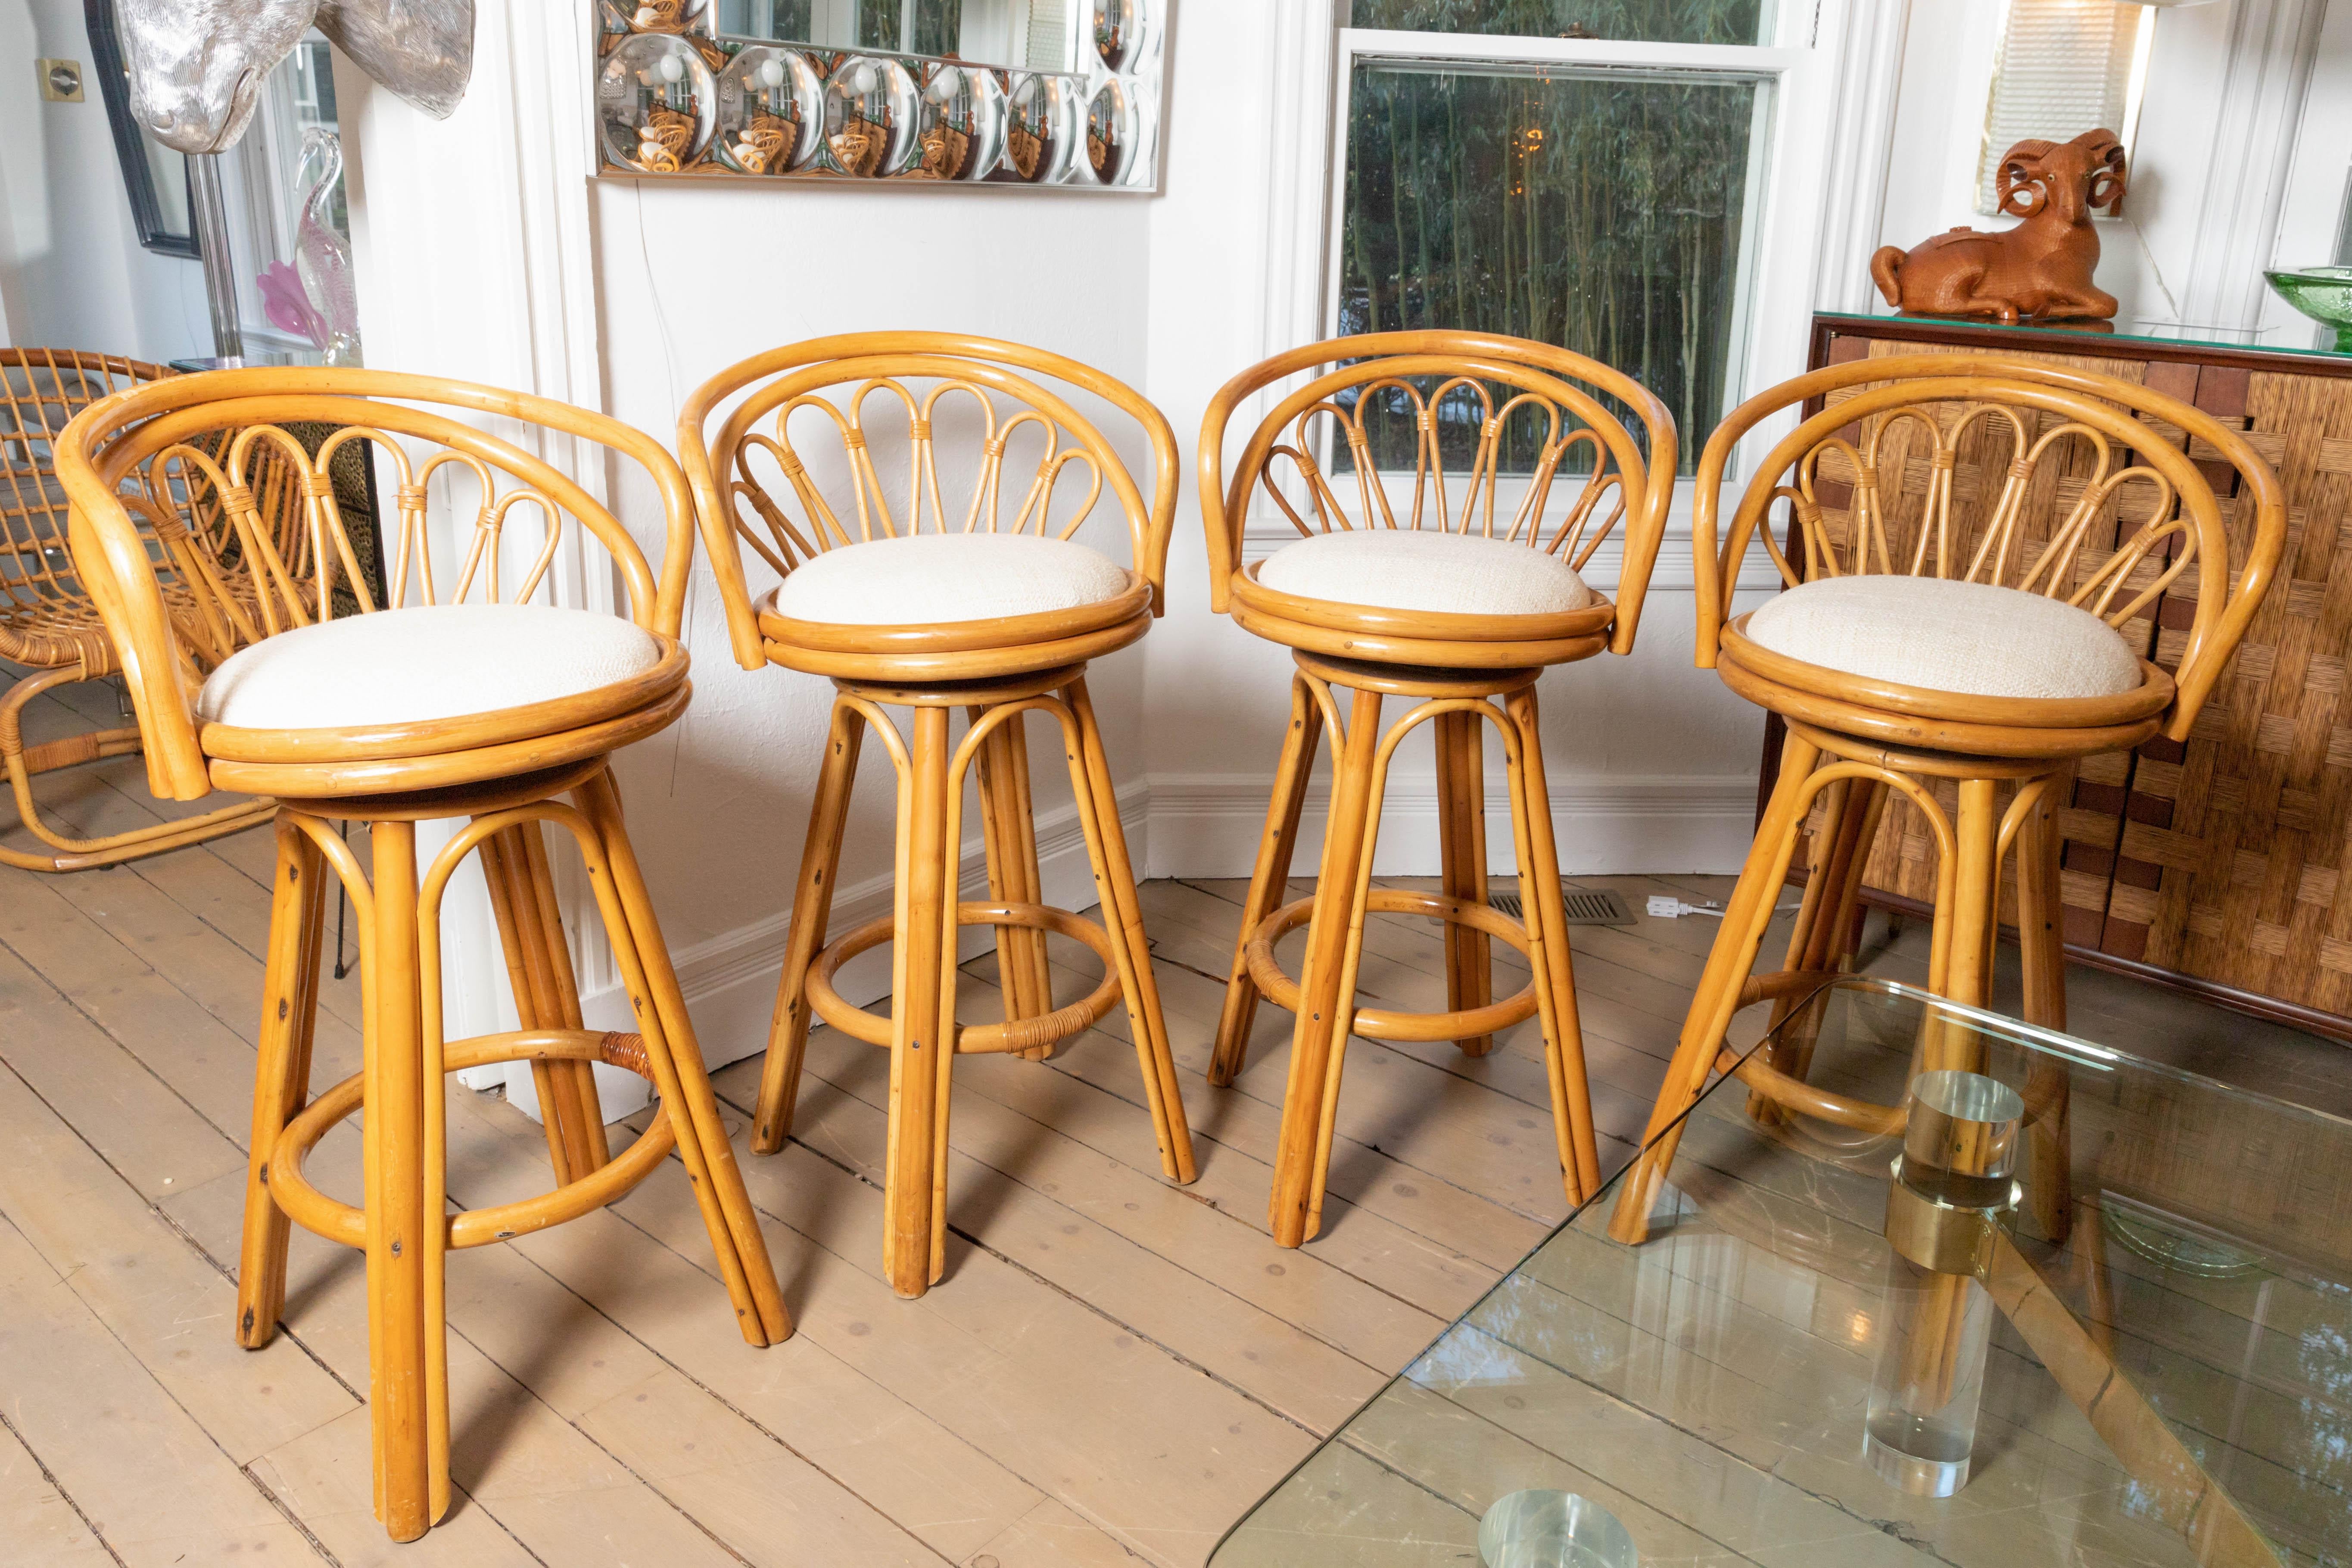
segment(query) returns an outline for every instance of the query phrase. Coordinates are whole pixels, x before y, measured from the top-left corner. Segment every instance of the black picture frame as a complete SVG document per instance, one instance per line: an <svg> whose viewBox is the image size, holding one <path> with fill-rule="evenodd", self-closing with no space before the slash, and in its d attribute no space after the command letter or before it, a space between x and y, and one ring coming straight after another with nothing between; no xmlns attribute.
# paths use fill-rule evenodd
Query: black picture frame
<svg viewBox="0 0 2352 1568"><path fill-rule="evenodd" d="M151 252L189 259L199 259L201 253L192 223L190 232L177 233L166 227L143 133L131 116L125 68L112 0L83 0L92 58L141 245ZM185 207L193 214L194 204L192 190Z"/></svg>

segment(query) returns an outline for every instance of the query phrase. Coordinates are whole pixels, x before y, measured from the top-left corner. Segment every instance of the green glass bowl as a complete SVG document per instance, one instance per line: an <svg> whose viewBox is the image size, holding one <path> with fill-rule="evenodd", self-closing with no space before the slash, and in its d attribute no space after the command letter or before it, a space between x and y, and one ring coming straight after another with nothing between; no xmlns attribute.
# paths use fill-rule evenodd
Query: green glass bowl
<svg viewBox="0 0 2352 1568"><path fill-rule="evenodd" d="M2335 330L2337 353L2352 353L2352 266L2323 266L2288 271L2272 270L2265 273L2268 282L2281 297L2305 315Z"/></svg>

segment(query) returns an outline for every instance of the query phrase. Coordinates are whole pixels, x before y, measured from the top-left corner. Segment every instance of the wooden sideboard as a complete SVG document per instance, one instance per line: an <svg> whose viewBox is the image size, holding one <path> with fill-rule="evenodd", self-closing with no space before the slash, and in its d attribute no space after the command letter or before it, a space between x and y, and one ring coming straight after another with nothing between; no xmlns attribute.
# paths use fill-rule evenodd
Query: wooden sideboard
<svg viewBox="0 0 2352 1568"><path fill-rule="evenodd" d="M2243 429L2281 478L2290 508L2288 545L2271 593L2186 744L2163 740L2083 763L2063 817L2064 934L2071 958L2195 992L2229 1005L2352 1041L2352 699L2345 689L2352 643L2352 356L2271 351L2163 338L1824 313L1813 321L1811 366L1935 349L2012 353L2090 369L2167 392ZM1924 915L1933 896L1934 852L1916 812L1900 801L1891 804L1864 874L1870 902ZM2172 666L2193 613L2193 573L2156 607L2153 658ZM1777 720L1768 728L1764 788L1777 770L1780 736ZM2013 872L2003 888L2004 920L2014 923ZM2200 465L2219 484L2235 480L2226 464ZM1964 500L1973 482L1958 473Z"/></svg>

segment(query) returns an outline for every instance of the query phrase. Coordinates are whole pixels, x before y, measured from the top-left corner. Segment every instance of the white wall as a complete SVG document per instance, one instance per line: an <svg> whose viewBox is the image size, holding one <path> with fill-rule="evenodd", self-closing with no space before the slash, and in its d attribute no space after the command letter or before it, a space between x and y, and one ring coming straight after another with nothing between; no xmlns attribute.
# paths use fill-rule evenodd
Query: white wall
<svg viewBox="0 0 2352 1568"><path fill-rule="evenodd" d="M158 362L211 352L200 264L140 248L90 54L80 0L0 0L0 326L13 344L105 351ZM34 61L41 57L77 59L85 67L85 95L82 102L49 102L37 89Z"/></svg>

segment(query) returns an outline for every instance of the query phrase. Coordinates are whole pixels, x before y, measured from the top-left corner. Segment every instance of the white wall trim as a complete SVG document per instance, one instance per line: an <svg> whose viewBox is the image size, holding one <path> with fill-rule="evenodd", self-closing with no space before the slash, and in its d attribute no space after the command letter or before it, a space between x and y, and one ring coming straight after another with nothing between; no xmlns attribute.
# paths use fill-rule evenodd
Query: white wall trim
<svg viewBox="0 0 2352 1568"><path fill-rule="evenodd" d="M1868 272L1868 259L1881 243L1904 53L1909 26L1911 0L1853 0L1844 16L1844 37L1835 69L1835 99L1816 265L1815 300L1820 310L1865 311L1878 296Z"/></svg>
<svg viewBox="0 0 2352 1568"><path fill-rule="evenodd" d="M1548 784L1561 868L1567 874L1737 871L1752 836L1757 784L1754 776L1630 775L1591 777L1553 774ZM1157 773L1150 779L1150 876L1246 877L1252 870L1267 809L1271 775L1262 771L1223 773ZM1437 791L1433 778L1391 775L1385 792L1374 869L1380 875L1434 875L1438 870ZM1497 876L1517 874L1502 777L1487 780L1488 867ZM1329 781L1312 779L1293 875L1312 878L1320 847Z"/></svg>
<svg viewBox="0 0 2352 1568"><path fill-rule="evenodd" d="M2316 42L2276 238L2268 264L2282 268L2304 267L2333 261L2352 176L2352 3L2329 5ZM2329 346L2335 342L2332 331L2313 323L2274 296L2263 300L2264 320L2282 346Z"/></svg>
<svg viewBox="0 0 2352 1568"><path fill-rule="evenodd" d="M2200 324L2252 328L2263 319L2266 290L2262 270L2272 259L2326 0L2233 0L2228 30L2228 56L2221 83L2218 129L2200 201L2196 241L2179 298L2183 319Z"/></svg>

